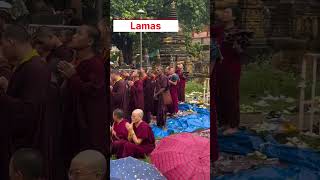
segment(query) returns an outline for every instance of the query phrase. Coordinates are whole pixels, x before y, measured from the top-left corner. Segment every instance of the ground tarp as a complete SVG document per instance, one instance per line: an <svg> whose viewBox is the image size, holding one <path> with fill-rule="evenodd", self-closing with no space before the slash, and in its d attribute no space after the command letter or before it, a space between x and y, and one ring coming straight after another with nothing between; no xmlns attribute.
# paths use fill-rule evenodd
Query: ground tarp
<svg viewBox="0 0 320 180"><path fill-rule="evenodd" d="M217 180L290 180L319 180L320 178L320 173L315 171L312 171L302 167L296 167L293 166L289 167L265 167L254 170L249 170L241 172L234 174L226 175L214 178Z"/></svg>
<svg viewBox="0 0 320 180"><path fill-rule="evenodd" d="M276 142L274 138L270 135L265 138L262 138L255 134L247 131L240 131L233 135L227 136L223 136L220 132L218 137L219 139L219 151L227 153L245 155L251 153L255 151L259 151L265 154L270 158L278 158L280 162L284 163L290 167L265 167L253 170L249 170L240 172L233 174L216 177L216 179L221 180L227 179L229 180L236 179L238 180L247 179L245 180L256 179L262 180L267 179L290 179L299 180L306 179L311 180L316 179L320 179L320 166L318 166L318 162L320 162L320 153L311 149L300 149L295 147L291 147L286 145L282 145Z"/></svg>
<svg viewBox="0 0 320 180"><path fill-rule="evenodd" d="M154 125L151 126L155 136L158 139L160 139L170 135L171 134L186 132L194 132L198 130L205 129L209 129L210 127L210 112L208 109L204 108L200 108L200 107L196 105L186 104L179 104L179 110L184 111L192 110L192 111L196 112L195 114L174 118L169 118L167 121L167 130L164 130Z"/></svg>

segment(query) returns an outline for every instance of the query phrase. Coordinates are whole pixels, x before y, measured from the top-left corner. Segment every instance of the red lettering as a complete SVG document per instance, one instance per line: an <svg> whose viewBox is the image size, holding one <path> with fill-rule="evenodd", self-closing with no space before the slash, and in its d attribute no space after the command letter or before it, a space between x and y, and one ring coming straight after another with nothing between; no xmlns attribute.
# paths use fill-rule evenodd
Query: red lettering
<svg viewBox="0 0 320 180"><path fill-rule="evenodd" d="M133 23L131 21L131 29L136 29L133 27Z"/></svg>
<svg viewBox="0 0 320 180"><path fill-rule="evenodd" d="M161 29L161 24L135 24L134 26L133 22L130 22L130 25L131 29L134 29L132 30L136 29L140 30L141 29L149 29L153 30L157 29L157 30Z"/></svg>

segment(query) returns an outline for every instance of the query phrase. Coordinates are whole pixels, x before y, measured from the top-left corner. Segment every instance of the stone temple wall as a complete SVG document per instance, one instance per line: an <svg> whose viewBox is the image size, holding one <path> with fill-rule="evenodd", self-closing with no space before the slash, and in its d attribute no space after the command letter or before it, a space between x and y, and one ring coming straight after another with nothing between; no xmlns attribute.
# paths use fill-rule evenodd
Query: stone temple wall
<svg viewBox="0 0 320 180"><path fill-rule="evenodd" d="M252 57L260 53L271 52L275 54L273 60L276 61L299 61L305 52L320 52L320 0L216 0L215 8L217 14L221 13L224 8L228 6L238 6L242 9L241 27L254 32L255 34L254 38L251 43L252 45L249 49L248 54ZM290 54L295 54L294 56L290 56Z"/></svg>

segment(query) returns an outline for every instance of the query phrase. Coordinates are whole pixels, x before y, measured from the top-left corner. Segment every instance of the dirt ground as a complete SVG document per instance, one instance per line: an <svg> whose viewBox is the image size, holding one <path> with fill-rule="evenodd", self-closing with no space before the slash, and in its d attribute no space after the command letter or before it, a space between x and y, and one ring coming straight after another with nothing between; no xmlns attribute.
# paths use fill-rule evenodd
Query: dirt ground
<svg viewBox="0 0 320 180"><path fill-rule="evenodd" d="M257 124L261 124L264 118L265 117L261 114L241 114L240 117L240 126L248 127L249 128L254 126ZM297 128L299 124L298 115L297 113L296 115L284 116L285 118L291 120L292 124L293 123ZM304 129L308 129L309 127L310 119L310 115L306 114L304 116ZM315 115L314 118L314 123L316 123L320 121L320 115Z"/></svg>

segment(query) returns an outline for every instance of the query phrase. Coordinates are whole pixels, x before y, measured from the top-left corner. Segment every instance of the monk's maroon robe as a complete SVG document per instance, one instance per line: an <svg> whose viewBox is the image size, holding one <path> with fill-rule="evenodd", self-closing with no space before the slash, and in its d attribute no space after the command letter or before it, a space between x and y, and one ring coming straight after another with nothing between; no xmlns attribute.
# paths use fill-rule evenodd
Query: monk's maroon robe
<svg viewBox="0 0 320 180"><path fill-rule="evenodd" d="M134 111L135 109L139 109L143 110L144 108L144 97L143 86L143 82L142 80L139 80L135 81L133 86L130 89L130 98L131 96L130 103L131 101L130 106L131 106L130 109L131 110L130 112Z"/></svg>
<svg viewBox="0 0 320 180"><path fill-rule="evenodd" d="M138 145L132 142L124 141L124 140L116 142L114 145L115 145L116 150L115 150L117 158L124 158L129 156L137 158L144 158L144 156L149 154L154 150L155 146L155 139L151 127L144 121L140 123L138 127L133 127L136 135L138 139L142 139L142 143Z"/></svg>
<svg viewBox="0 0 320 180"><path fill-rule="evenodd" d="M215 96L216 90L216 83L215 70L216 69L212 68L212 72L210 72L210 93L213 98L210 98L210 126L210 131L212 132L213 136L211 137L212 143L210 144L211 146L210 148L213 155L213 162L217 161L219 156L218 143L218 135L217 130L218 132L217 123L217 116ZM215 63L213 62L212 62L210 63Z"/></svg>
<svg viewBox="0 0 320 180"><path fill-rule="evenodd" d="M70 160L79 152L86 149L94 149L106 154L107 150L107 131L111 130L107 126L108 116L106 112L107 106L107 99L105 79L104 64L100 57L97 56L90 59L85 60L76 66L77 73L68 80L66 85L64 95L65 93L64 114L64 128L63 132L64 148L63 154L65 157L66 165L70 165Z"/></svg>
<svg viewBox="0 0 320 180"><path fill-rule="evenodd" d="M144 111L145 115L144 118L144 122L145 120L148 124L149 123L151 119L151 115L154 110L154 100L153 95L154 97L155 81L153 79L148 77L144 81L144 104L145 102Z"/></svg>
<svg viewBox="0 0 320 180"><path fill-rule="evenodd" d="M121 140L127 140L128 138L128 131L125 125L127 125L125 124L129 122L128 121L124 119L119 123L115 122L113 128L116 133L116 137L112 136L112 140L114 141Z"/></svg>
<svg viewBox="0 0 320 180"><path fill-rule="evenodd" d="M124 80L119 80L114 84L112 89L111 96L112 112L116 109L118 109L118 108L123 110L124 108L124 101L127 85L126 81Z"/></svg>
<svg viewBox="0 0 320 180"><path fill-rule="evenodd" d="M178 97L179 101L184 102L185 102L185 90L186 82L187 78L186 77L181 70L177 70L176 73L179 77L178 86Z"/></svg>
<svg viewBox="0 0 320 180"><path fill-rule="evenodd" d="M8 127L5 132L10 136L7 137L10 144L10 156L17 150L21 148L33 148L38 149L43 153L47 167L49 161L53 154L53 153L49 147L51 142L50 139L49 123L50 125L49 119L45 119L49 93L48 93L50 78L50 73L45 63L37 55L30 60L22 64L16 68L11 77L7 92L6 94L2 93L0 96L0 114L1 120L8 122ZM48 168L44 168L46 169L48 174ZM4 146L4 150L6 146Z"/></svg>
<svg viewBox="0 0 320 180"><path fill-rule="evenodd" d="M222 27L213 28L217 38L216 37L217 42L220 46L221 53L223 57L222 63L217 62L215 66L216 86L216 103L218 119L220 126L228 126L232 128L235 128L239 126L240 118L239 95L239 88L241 69L240 54L234 49L232 44L226 43L224 36L225 36L225 31Z"/></svg>
<svg viewBox="0 0 320 180"><path fill-rule="evenodd" d="M46 59L47 62L49 67L52 74L52 79L53 83L55 80L57 84L61 85L63 81L63 79L60 73L58 72L57 65L60 61L64 61L71 62L73 61L74 53L75 52L71 49L63 45L52 50L49 54Z"/></svg>
<svg viewBox="0 0 320 180"><path fill-rule="evenodd" d="M165 126L166 122L166 118L167 108L163 101L162 94L162 93L158 95L155 100L156 110L157 122L157 126L161 127ZM168 91L169 87L168 77L164 75L159 75L156 80L155 89L155 93L159 92L159 90L163 88Z"/></svg>
<svg viewBox="0 0 320 180"><path fill-rule="evenodd" d="M128 80L124 80L125 82L125 88L123 102L122 109L124 113L124 117L131 122L130 104L130 88L128 82Z"/></svg>
<svg viewBox="0 0 320 180"><path fill-rule="evenodd" d="M172 99L172 104L168 106L170 107L168 109L169 113L174 114L178 112L178 106L179 102L178 95L178 82L177 85L170 84L170 92ZM177 82L179 79L178 75L174 74L171 77L170 75L170 80L173 82Z"/></svg>

